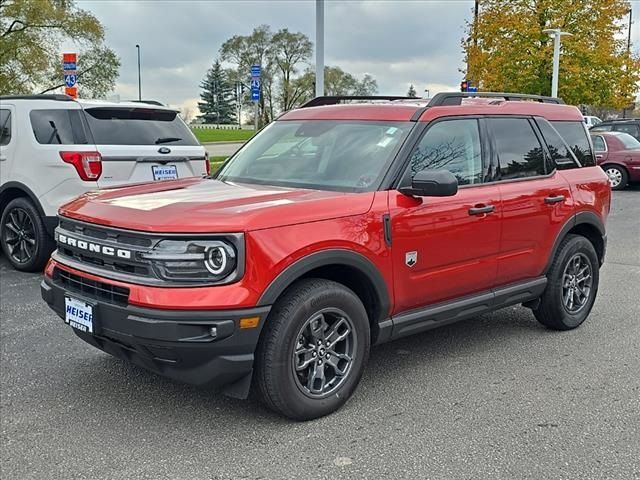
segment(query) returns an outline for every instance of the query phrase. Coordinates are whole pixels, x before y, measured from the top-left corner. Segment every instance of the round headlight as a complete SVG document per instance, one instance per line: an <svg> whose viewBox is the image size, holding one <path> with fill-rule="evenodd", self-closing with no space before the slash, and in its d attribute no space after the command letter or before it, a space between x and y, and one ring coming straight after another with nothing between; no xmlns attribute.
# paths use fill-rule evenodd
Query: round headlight
<svg viewBox="0 0 640 480"><path fill-rule="evenodd" d="M213 247L208 247L205 251L205 258L204 263L207 270L214 275L218 275L225 271L227 264L227 251L223 247L219 246L215 246Z"/></svg>

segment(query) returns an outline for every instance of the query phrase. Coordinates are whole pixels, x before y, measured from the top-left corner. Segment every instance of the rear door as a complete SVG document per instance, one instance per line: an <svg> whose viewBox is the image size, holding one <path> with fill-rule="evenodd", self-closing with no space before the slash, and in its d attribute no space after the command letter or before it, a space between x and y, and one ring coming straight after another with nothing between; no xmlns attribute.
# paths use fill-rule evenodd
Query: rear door
<svg viewBox="0 0 640 480"><path fill-rule="evenodd" d="M8 181L10 177L10 171L14 161L14 154L16 142L14 114L14 106L3 104L0 108L0 186Z"/></svg>
<svg viewBox="0 0 640 480"><path fill-rule="evenodd" d="M173 110L160 108L144 107L97 106L84 108L87 124L97 148L102 157L102 174L97 183L102 188L132 183L167 180L206 175L206 164L205 151L187 126Z"/></svg>
<svg viewBox="0 0 640 480"><path fill-rule="evenodd" d="M569 184L551 162L547 147L543 146L542 138L532 118L488 118L494 144L495 179L498 183L502 201L502 232L497 271L497 285L504 285L535 278L542 274L559 231L574 212Z"/></svg>
<svg viewBox="0 0 640 480"><path fill-rule="evenodd" d="M597 164L599 165L603 163L607 160L608 156L608 149L607 144L604 138L604 136L600 135L593 135L591 136L594 148L596 159Z"/></svg>

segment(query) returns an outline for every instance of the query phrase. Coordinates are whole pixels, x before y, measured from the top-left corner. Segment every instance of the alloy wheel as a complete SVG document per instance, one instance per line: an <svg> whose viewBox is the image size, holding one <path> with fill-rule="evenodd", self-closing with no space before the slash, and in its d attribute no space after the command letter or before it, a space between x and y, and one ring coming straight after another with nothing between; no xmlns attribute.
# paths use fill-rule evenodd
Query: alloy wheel
<svg viewBox="0 0 640 480"><path fill-rule="evenodd" d="M9 211L6 217L3 227L3 240L7 247L10 256L16 263L26 263L30 261L36 253L37 247L34 225L32 220L27 211L22 208L17 207Z"/></svg>
<svg viewBox="0 0 640 480"><path fill-rule="evenodd" d="M586 306L590 298L592 286L592 269L591 264L587 258L583 253L577 253L570 258L565 267L563 275L562 286L562 292L563 304L566 311L571 314L576 314Z"/></svg>
<svg viewBox="0 0 640 480"><path fill-rule="evenodd" d="M331 394L340 387L350 373L357 345L357 340L353 323L346 313L341 310L333 308L328 308L320 311L311 316L304 324L297 334L293 354L292 365L294 377L297 385L304 394L312 398L322 398Z"/></svg>

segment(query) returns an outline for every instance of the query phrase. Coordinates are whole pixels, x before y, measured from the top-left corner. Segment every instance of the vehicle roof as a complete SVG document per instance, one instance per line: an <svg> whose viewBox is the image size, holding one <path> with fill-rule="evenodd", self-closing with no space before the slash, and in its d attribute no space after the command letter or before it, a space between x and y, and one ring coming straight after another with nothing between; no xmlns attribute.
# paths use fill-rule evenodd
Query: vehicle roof
<svg viewBox="0 0 640 480"><path fill-rule="evenodd" d="M78 104L84 108L108 107L133 108L143 108L167 110L176 111L173 108L163 105L158 102L152 101L147 102L143 101L112 101L89 99L74 99L66 95L58 94L41 94L36 95L18 95L0 96L0 101L21 102L45 102L50 104L53 102L62 107L72 104Z"/></svg>
<svg viewBox="0 0 640 480"><path fill-rule="evenodd" d="M406 101L394 101L374 103L362 103L342 104L303 108L292 110L282 115L278 120L290 121L295 120L331 120L408 121L415 120L415 116L419 115L419 121L428 121L445 116L470 115L507 115L540 116L553 121L583 121L583 116L577 107L561 104L542 103L529 101L514 101L478 99L470 99L459 105L437 106L428 107L428 100L424 99Z"/></svg>

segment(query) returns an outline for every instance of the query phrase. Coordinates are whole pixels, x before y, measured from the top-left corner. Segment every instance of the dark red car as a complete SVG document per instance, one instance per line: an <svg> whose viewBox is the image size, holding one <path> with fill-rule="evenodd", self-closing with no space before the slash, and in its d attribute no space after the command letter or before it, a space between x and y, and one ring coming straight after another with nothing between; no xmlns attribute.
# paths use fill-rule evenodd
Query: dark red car
<svg viewBox="0 0 640 480"><path fill-rule="evenodd" d="M41 296L79 337L99 349L172 378L192 383L220 385L229 396L246 397L252 387L269 407L293 419L312 419L335 411L352 396L365 369L371 346L515 304L526 305L543 325L560 331L576 328L586 319L595 301L606 244L605 225L610 205L610 188L605 174L596 164L580 111L553 98L498 94L442 93L429 100L368 98L369 103L337 104L355 98L319 97L304 107L286 113L255 136L211 178L194 178L88 193L61 208L56 237L58 248L46 268Z"/></svg>
<svg viewBox="0 0 640 480"><path fill-rule="evenodd" d="M629 182L635 182L640 181L640 141L627 133L619 132L591 132L595 152L597 164L601 166L609 178L612 190L620 190L625 188Z"/></svg>

